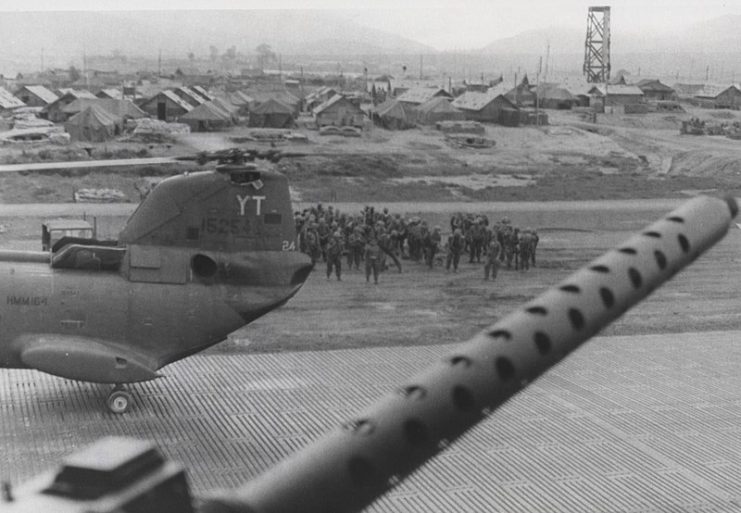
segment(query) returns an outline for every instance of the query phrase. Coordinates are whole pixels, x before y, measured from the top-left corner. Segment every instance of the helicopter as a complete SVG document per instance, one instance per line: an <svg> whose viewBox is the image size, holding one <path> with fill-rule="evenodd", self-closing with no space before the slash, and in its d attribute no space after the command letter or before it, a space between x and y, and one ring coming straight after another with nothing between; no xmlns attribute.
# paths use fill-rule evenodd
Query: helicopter
<svg viewBox="0 0 741 513"><path fill-rule="evenodd" d="M280 153L233 149L184 158L202 163L217 161L215 168L172 176L155 185L129 218L115 241L69 236L57 240L49 251L0 251L0 284L6 298L0 302L0 368L30 368L68 379L115 385L105 401L111 413L124 413L131 407L132 397L123 385L156 379L162 367L205 349L225 339L229 333L286 303L302 286L313 268L310 258L296 250L296 234L287 178L276 170L257 168L255 158L277 162Z"/></svg>
<svg viewBox="0 0 741 513"><path fill-rule="evenodd" d="M704 253L725 236L739 209L735 198L698 197L686 203L477 334L431 366L400 384L396 389L320 438L234 490L215 490L193 500L183 467L165 459L153 444L130 438L108 437L66 458L62 465L14 489L7 481L0 487L0 507L11 513L46 511L85 512L242 513L357 513L399 485L405 478L456 442L467 430L496 413L498 408ZM469 489L458 486L456 497L464 497ZM408 509L420 510L418 501L413 501Z"/></svg>

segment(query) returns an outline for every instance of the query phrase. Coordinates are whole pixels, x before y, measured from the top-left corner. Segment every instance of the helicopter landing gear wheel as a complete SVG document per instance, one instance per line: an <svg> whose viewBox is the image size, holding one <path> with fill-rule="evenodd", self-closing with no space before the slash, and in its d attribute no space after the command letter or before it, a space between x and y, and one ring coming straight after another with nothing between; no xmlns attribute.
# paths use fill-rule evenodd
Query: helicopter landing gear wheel
<svg viewBox="0 0 741 513"><path fill-rule="evenodd" d="M132 395L119 386L115 386L107 398L107 406L112 413L121 414L127 412L132 402Z"/></svg>

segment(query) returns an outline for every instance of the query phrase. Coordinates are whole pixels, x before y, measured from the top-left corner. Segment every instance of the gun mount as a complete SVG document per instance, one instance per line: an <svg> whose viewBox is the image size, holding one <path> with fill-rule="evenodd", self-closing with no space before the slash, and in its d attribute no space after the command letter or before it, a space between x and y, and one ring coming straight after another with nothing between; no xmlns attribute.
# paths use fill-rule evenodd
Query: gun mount
<svg viewBox="0 0 741 513"><path fill-rule="evenodd" d="M350 512L362 509L448 446L475 424L488 416L503 403L653 291L723 238L738 211L737 202L704 197L691 200L613 250L600 257L460 346L457 350L324 438L286 460L240 489L210 496L199 509L208 513L227 513ZM46 480L18 494L7 510L13 513L38 510L49 502L43 491L50 483ZM168 496L161 496L163 511L168 503ZM64 511L83 511L82 507Z"/></svg>

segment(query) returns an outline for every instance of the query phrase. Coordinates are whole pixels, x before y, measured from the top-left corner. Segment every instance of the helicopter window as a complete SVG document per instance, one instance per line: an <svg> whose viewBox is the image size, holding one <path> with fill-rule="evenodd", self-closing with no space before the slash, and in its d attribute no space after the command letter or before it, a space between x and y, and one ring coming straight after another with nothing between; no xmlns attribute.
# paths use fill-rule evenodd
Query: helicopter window
<svg viewBox="0 0 741 513"><path fill-rule="evenodd" d="M191 260L191 267L196 275L203 278L209 278L214 276L217 271L217 264L211 257L201 254L195 254Z"/></svg>
<svg viewBox="0 0 741 513"><path fill-rule="evenodd" d="M186 233L186 238L189 240L198 240L199 238L199 229L196 227L188 227Z"/></svg>
<svg viewBox="0 0 741 513"><path fill-rule="evenodd" d="M267 224L281 224L282 222L282 218L281 214L275 213L267 213L265 214L264 215L264 223Z"/></svg>
<svg viewBox="0 0 741 513"><path fill-rule="evenodd" d="M256 171L236 171L231 173L230 174L230 181L233 183L242 185L257 181L261 178L260 172Z"/></svg>

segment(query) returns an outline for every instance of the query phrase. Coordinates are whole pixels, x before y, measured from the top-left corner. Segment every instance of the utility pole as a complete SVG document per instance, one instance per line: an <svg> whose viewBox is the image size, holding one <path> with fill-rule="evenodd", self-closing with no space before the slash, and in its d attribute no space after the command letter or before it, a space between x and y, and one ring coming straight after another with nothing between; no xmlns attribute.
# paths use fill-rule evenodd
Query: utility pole
<svg viewBox="0 0 741 513"><path fill-rule="evenodd" d="M40 71L42 71L43 72L45 68L44 67L44 49L42 46L41 51L41 67Z"/></svg>
<svg viewBox="0 0 741 513"><path fill-rule="evenodd" d="M420 54L419 59L419 79L422 80L423 78L423 54Z"/></svg>
<svg viewBox="0 0 741 513"><path fill-rule="evenodd" d="M547 80L549 68L550 48L550 40L548 40L547 43L546 58L544 76L544 81L548 81Z"/></svg>
<svg viewBox="0 0 741 513"><path fill-rule="evenodd" d="M158 76L159 78L162 74L162 53L161 49L159 49L158 56Z"/></svg>
<svg viewBox="0 0 741 513"><path fill-rule="evenodd" d="M539 89L540 77L541 70L542 64L542 55L539 59L538 71L536 77L536 100L535 104L536 110L535 108L536 116L536 126L540 126L539 119L539 107L541 92Z"/></svg>

